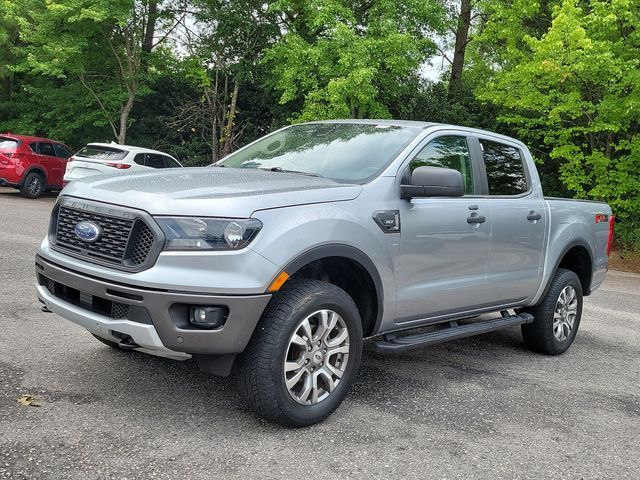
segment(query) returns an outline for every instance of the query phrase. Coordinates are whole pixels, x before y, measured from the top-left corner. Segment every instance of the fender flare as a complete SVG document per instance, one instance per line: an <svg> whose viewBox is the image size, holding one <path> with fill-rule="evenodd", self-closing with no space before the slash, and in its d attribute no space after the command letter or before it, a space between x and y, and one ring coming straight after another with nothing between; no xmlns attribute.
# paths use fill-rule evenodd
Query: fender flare
<svg viewBox="0 0 640 480"><path fill-rule="evenodd" d="M593 255L591 251L591 248L585 240L578 239L569 243L563 250L556 260L554 267L545 287L539 301L545 297L552 282L553 278L566 254L573 248L577 246L583 247L588 253L591 266L591 280L593 279L594 265ZM591 295L590 283L588 289L582 294L585 296Z"/></svg>
<svg viewBox="0 0 640 480"><path fill-rule="evenodd" d="M326 244L309 249L296 257L287 264L282 270L291 276L306 265L314 261L330 257L342 257L350 259L360 265L369 275L373 282L376 291L377 303L377 313L374 325L372 331L375 334L379 329L382 319L384 307L384 293L380 275L373 261L362 251L355 247L344 244Z"/></svg>

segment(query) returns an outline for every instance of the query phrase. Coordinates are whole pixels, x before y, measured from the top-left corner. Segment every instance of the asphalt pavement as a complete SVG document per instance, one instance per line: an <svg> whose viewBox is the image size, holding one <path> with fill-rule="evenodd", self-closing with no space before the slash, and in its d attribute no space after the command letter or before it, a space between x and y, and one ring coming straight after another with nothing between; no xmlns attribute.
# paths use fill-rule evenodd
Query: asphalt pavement
<svg viewBox="0 0 640 480"><path fill-rule="evenodd" d="M0 188L0 479L34 479L261 478L268 479L385 478L498 478L637 479L640 475L640 275L610 271L604 285L585 301L584 314L576 342L566 354L553 358L526 351L517 327L396 356L379 355L367 344L360 372L351 393L335 414L321 424L301 430L286 430L255 417L240 401L231 381L202 374L193 362L177 362L137 353L114 351L77 326L54 315L41 313L34 289L34 253L45 234L55 195L27 201L11 189ZM22 405L16 399L29 394L39 407Z"/></svg>

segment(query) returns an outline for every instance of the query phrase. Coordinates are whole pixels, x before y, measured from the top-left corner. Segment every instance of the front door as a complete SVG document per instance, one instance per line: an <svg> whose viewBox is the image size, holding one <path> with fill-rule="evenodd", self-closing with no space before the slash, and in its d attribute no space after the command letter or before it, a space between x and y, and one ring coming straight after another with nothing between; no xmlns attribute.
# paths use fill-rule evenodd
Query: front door
<svg viewBox="0 0 640 480"><path fill-rule="evenodd" d="M443 197L417 198L401 203L400 212L401 223L400 252L398 268L396 322L407 322L439 317L454 313L461 313L485 303L485 272L491 237L491 213L486 199L477 196L479 171L477 162L472 161L467 137L458 135L442 135L430 141L411 161L408 168L412 170L419 166L436 166L456 169L462 173L465 183L465 196L452 198Z"/></svg>

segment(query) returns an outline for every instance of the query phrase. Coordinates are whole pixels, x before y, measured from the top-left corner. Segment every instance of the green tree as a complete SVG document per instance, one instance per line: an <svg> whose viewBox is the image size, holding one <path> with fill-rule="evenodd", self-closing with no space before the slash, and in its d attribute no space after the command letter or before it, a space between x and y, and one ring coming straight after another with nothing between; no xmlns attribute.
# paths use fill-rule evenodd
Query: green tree
<svg viewBox="0 0 640 480"><path fill-rule="evenodd" d="M440 3L433 1L404 0L400 2L389 0L374 0L365 3L336 0L313 1L309 0L279 0L270 7L278 16L283 35L281 39L267 51L266 61L272 72L272 82L281 93L280 102L304 101L302 111L294 117L299 121L340 117L390 117L390 109L382 100L382 94L389 96L407 78L413 76L435 48L430 35L444 30L444 8Z"/></svg>

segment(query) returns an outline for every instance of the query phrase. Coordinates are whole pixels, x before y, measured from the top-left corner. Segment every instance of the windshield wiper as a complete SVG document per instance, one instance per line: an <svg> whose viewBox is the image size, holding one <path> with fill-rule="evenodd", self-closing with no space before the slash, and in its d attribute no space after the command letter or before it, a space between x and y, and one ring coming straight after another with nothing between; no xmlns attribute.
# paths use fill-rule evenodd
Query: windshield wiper
<svg viewBox="0 0 640 480"><path fill-rule="evenodd" d="M271 172L289 173L315 177L321 177L321 175L313 173L300 171L292 170L285 170L278 166L274 166L274 167L265 168L261 168L262 170L273 171Z"/></svg>

